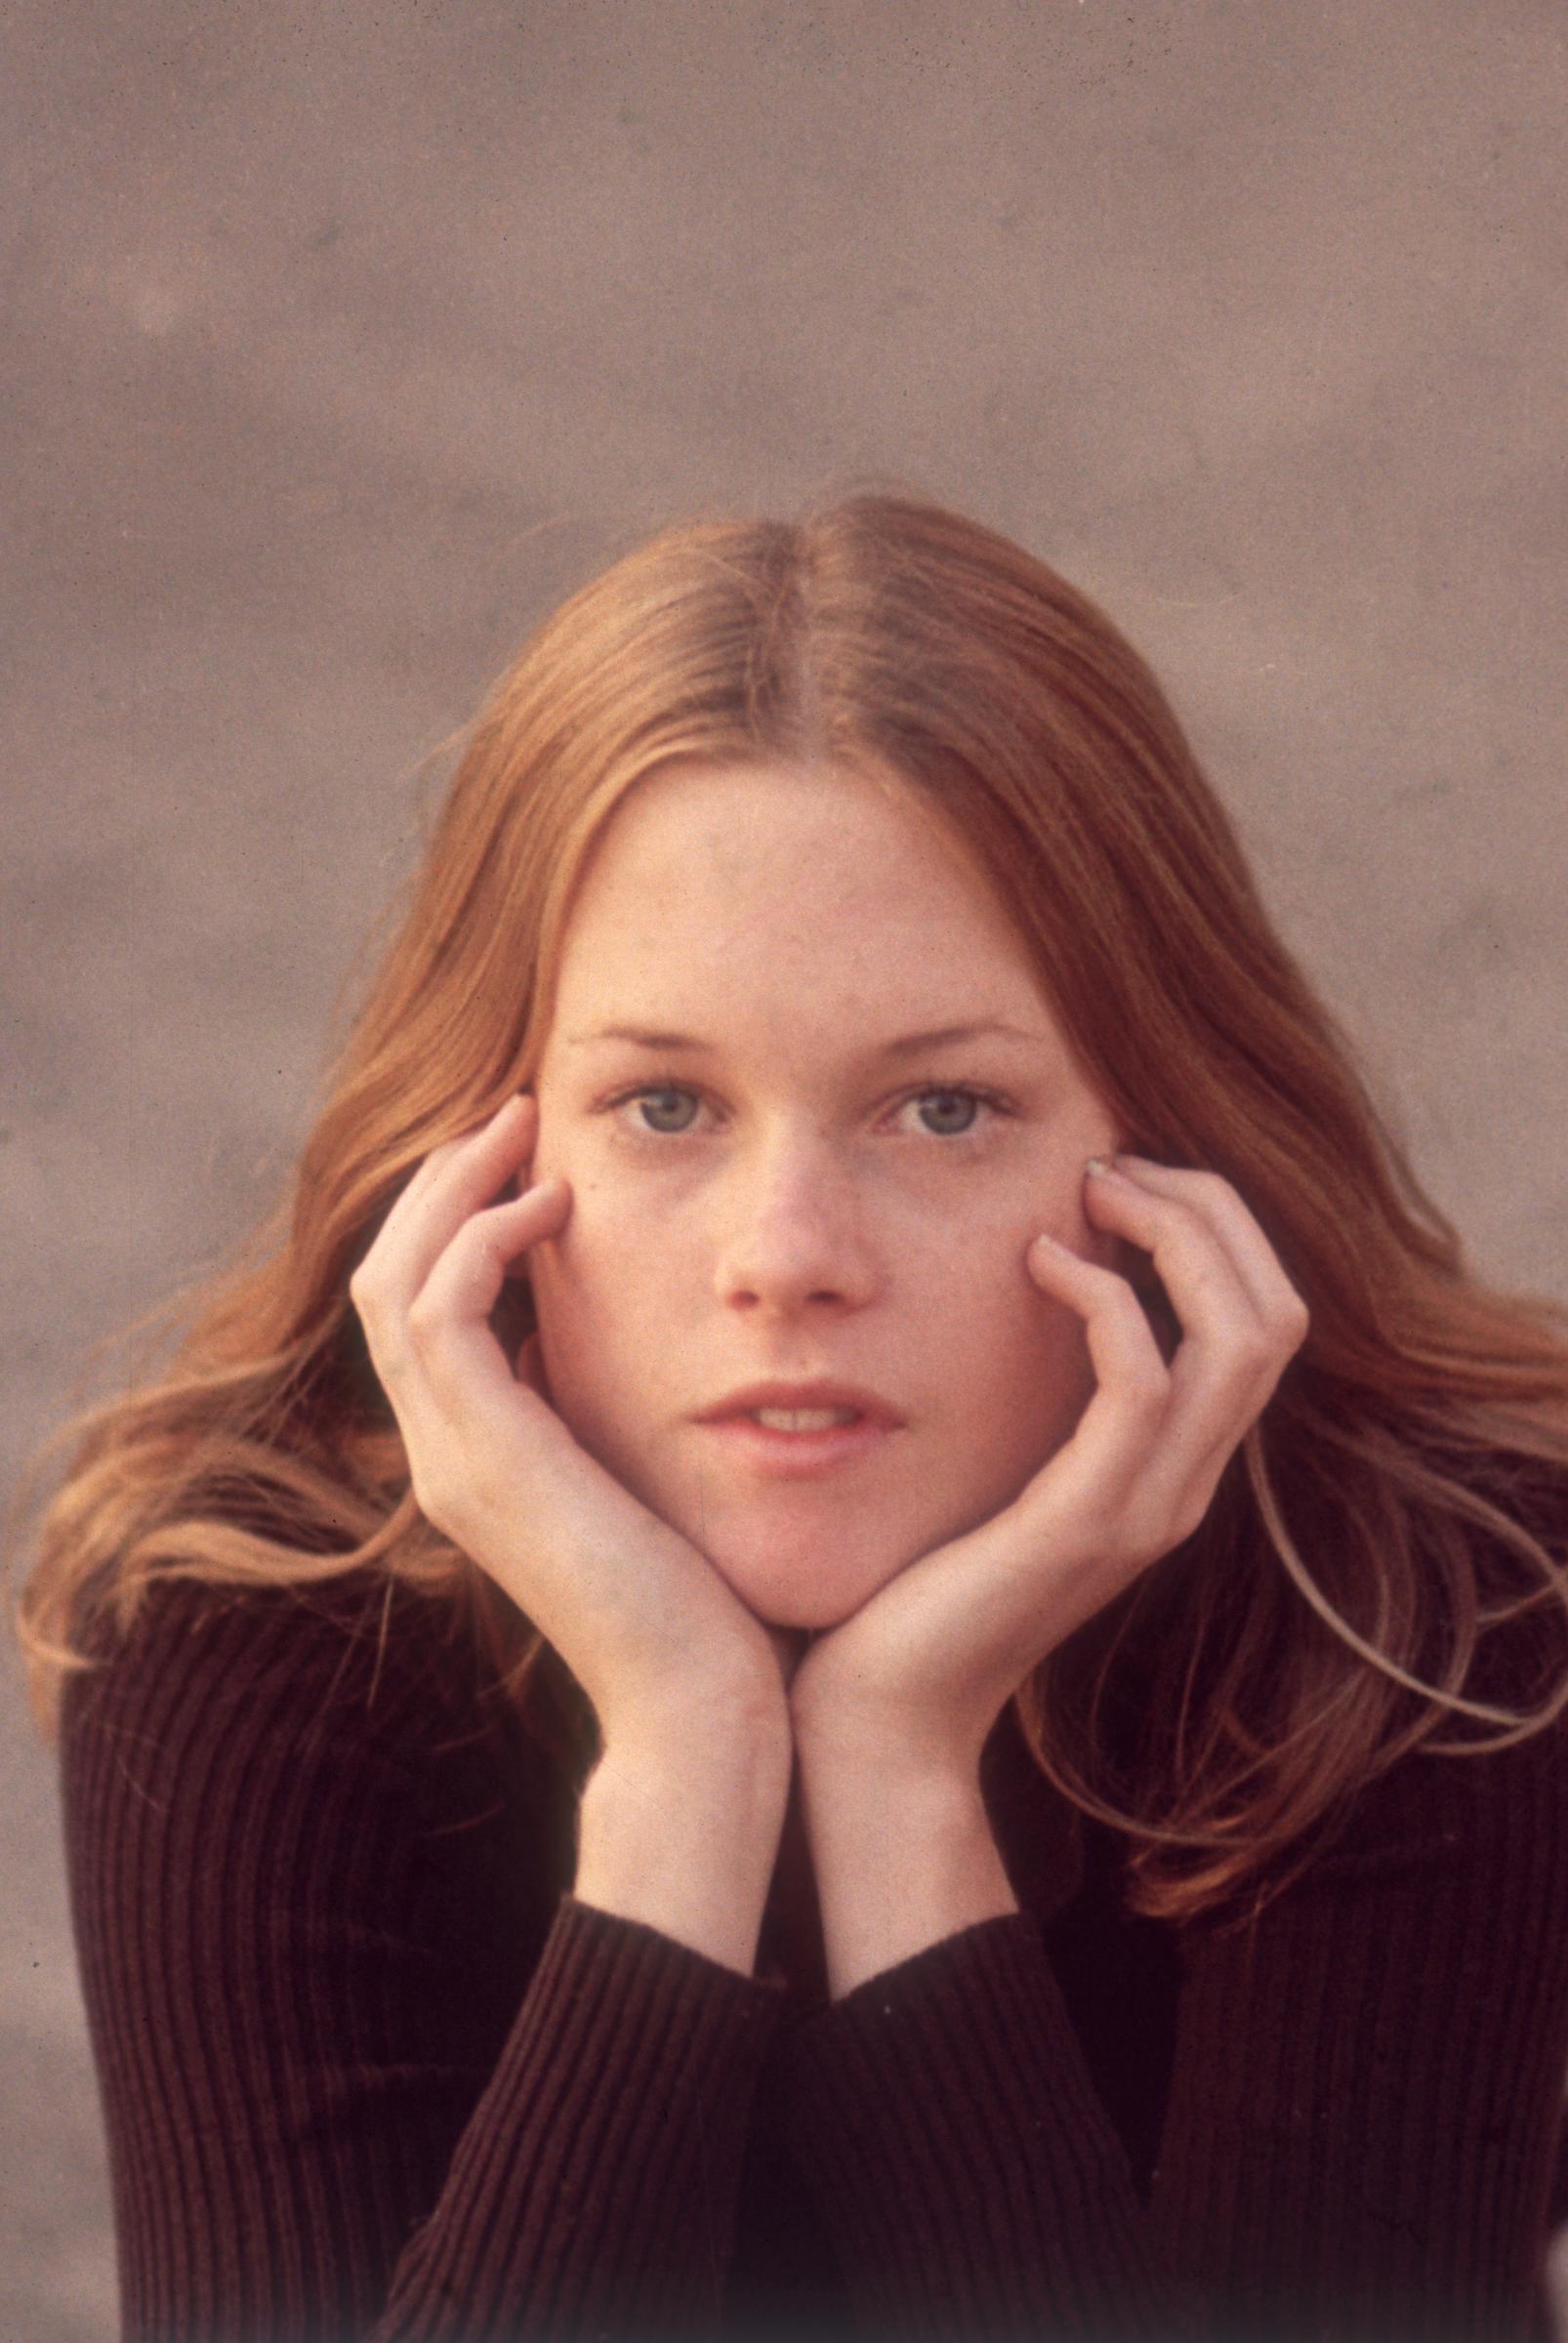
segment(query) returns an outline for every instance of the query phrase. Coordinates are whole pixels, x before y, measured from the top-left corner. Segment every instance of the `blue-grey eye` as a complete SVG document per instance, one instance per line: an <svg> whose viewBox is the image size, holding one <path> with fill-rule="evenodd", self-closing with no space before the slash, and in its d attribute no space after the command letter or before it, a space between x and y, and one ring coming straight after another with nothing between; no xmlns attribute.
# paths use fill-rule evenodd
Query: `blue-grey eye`
<svg viewBox="0 0 1568 2343"><path fill-rule="evenodd" d="M926 1094L919 1102L923 1118L935 1106L939 1119L936 1123L927 1121L927 1128L938 1135L962 1135L971 1128L975 1113L980 1102L973 1093L963 1090L937 1090ZM956 1109L958 1121L950 1119Z"/></svg>
<svg viewBox="0 0 1568 2343"><path fill-rule="evenodd" d="M648 1129L669 1135L688 1129L690 1113L694 1113L697 1102L690 1092L671 1088L646 1090L639 1096L637 1103ZM667 1102L673 1102L675 1111L686 1110L686 1121L647 1121L649 1109L662 1116Z"/></svg>

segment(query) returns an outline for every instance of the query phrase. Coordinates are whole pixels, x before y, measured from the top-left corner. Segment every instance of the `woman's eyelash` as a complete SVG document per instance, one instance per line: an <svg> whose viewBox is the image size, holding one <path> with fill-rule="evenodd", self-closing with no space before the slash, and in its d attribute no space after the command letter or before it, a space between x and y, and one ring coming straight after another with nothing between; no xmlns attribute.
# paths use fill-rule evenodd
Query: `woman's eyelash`
<svg viewBox="0 0 1568 2343"><path fill-rule="evenodd" d="M699 1095L687 1084L672 1082L655 1082L640 1085L604 1100L604 1111L618 1113L622 1108L645 1099L671 1096L696 1099ZM659 1132L644 1125L639 1127L641 1134L650 1137L687 1135L682 1131Z"/></svg>
<svg viewBox="0 0 1568 2343"><path fill-rule="evenodd" d="M1000 1093L970 1083L922 1084L892 1102L892 1112L927 1098L963 1100L987 1109L992 1116L1007 1117L1015 1111L1011 1101ZM612 1113L649 1097L690 1098L700 1104L702 1095L687 1082L672 1080L643 1083L604 1099L603 1110ZM644 1123L635 1127L638 1134L652 1138L688 1136L688 1127L662 1132ZM946 1133L930 1131L929 1136L961 1139L978 1135L972 1122L962 1130Z"/></svg>
<svg viewBox="0 0 1568 2343"><path fill-rule="evenodd" d="M1009 1117L1014 1111L1010 1100L999 1093L974 1085L957 1084L927 1086L907 1095L897 1103L901 1106L928 1097L965 1099L988 1110L989 1115L999 1118ZM970 1126L962 1132L948 1135L965 1137L977 1134L974 1127Z"/></svg>

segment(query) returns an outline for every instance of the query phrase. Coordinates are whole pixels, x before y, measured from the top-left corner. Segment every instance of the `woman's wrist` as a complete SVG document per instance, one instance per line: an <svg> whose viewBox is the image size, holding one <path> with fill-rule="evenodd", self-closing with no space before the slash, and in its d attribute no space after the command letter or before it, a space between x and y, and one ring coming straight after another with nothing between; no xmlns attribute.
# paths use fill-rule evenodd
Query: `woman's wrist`
<svg viewBox="0 0 1568 2343"><path fill-rule="evenodd" d="M603 1747L655 1764L669 1757L722 1765L740 1747L757 1764L774 1758L788 1769L793 1744L789 1692L781 1665L758 1625L753 1643L738 1636L713 1650L694 1644L676 1661L665 1655L659 1672L618 1679L613 1699L603 1695L594 1700Z"/></svg>
<svg viewBox="0 0 1568 2343"><path fill-rule="evenodd" d="M830 1995L836 2001L871 1978L973 1924L1018 1911L985 1807L976 1768L908 1759L842 1730L798 1741L803 1809L818 1894Z"/></svg>
<svg viewBox="0 0 1568 2343"><path fill-rule="evenodd" d="M572 1892L582 1901L651 1927L741 1974L751 1976L788 1801L792 1758L786 1732L772 1732L747 1713L708 1710L609 1741L581 1796L578 1821L578 1864Z"/></svg>

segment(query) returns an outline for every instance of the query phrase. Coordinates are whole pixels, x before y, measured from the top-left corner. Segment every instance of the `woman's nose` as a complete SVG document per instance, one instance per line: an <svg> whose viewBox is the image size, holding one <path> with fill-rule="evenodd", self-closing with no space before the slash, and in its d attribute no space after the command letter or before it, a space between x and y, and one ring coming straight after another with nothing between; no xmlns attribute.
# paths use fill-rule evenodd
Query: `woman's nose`
<svg viewBox="0 0 1568 2343"><path fill-rule="evenodd" d="M828 1146L787 1139L733 1166L733 1184L724 1204L715 1286L721 1300L732 1307L788 1312L811 1303L860 1307L876 1293L878 1273L863 1208L852 1177Z"/></svg>

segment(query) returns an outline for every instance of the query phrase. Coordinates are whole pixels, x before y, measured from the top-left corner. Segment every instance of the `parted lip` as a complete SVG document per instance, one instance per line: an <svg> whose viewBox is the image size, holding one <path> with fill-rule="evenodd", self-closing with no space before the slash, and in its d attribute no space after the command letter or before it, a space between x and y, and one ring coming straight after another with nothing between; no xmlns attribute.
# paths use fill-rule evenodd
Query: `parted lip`
<svg viewBox="0 0 1568 2343"><path fill-rule="evenodd" d="M758 1409L805 1409L852 1408L862 1416L890 1428L902 1424L904 1418L878 1394L849 1383L828 1379L812 1379L800 1381L768 1380L738 1388L699 1414L698 1421L715 1421Z"/></svg>

